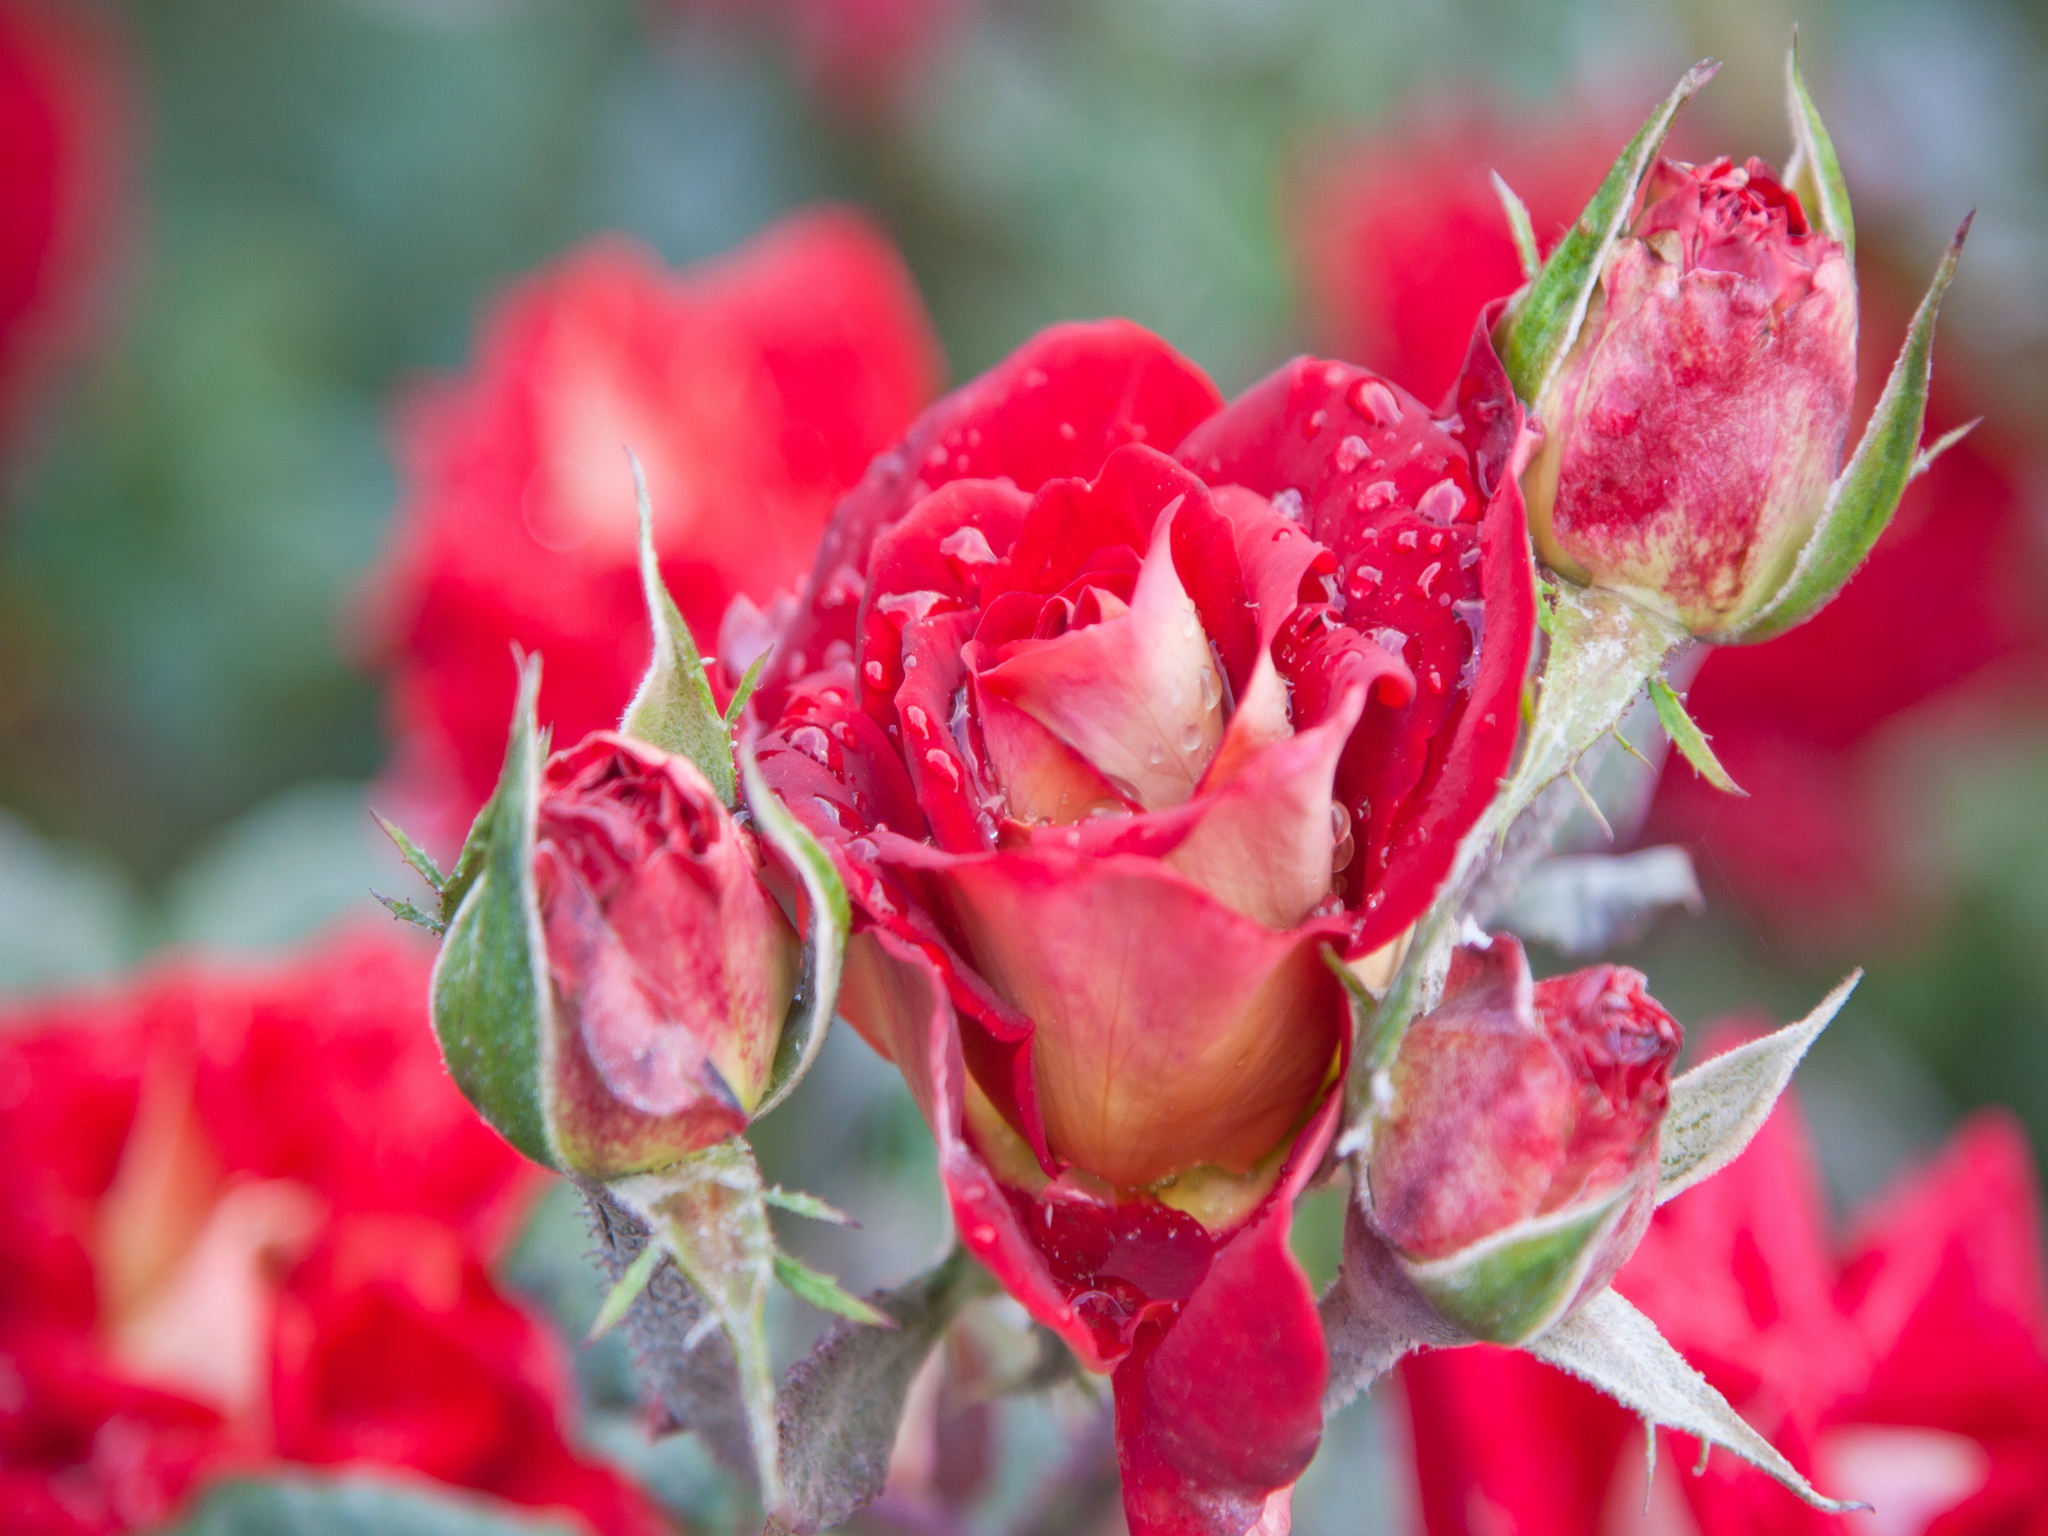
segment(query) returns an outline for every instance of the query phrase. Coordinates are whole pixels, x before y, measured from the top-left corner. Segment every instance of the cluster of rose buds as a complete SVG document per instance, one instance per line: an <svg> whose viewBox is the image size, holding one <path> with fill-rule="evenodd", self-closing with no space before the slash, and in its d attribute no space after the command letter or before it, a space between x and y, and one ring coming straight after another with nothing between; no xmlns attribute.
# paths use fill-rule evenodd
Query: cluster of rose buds
<svg viewBox="0 0 2048 1536"><path fill-rule="evenodd" d="M1835 157L1794 66L1788 80L1798 158L1792 172L1662 161L1661 139L1696 70L1629 146L1577 223L1513 299L1489 309L1441 406L1347 362L1299 358L1230 402L1164 340L1121 320L1053 327L925 412L837 506L807 581L741 656L707 670L662 581L643 491L641 568L656 656L620 727L546 758L531 663L500 782L450 874L408 850L441 897L434 1021L455 1080L515 1146L585 1184L620 1273L608 1316L627 1316L665 1393L717 1322L769 1512L791 1530L829 1525L865 1496L841 1414L822 1449L807 1439L807 1406L863 1393L885 1449L905 1383L981 1266L1086 1367L1112 1377L1126 1518L1137 1536L1276 1536L1325 1412L1415 1347L1505 1342L1569 1368L1647 1418L1733 1449L1824 1508L1825 1501L1607 1287L1660 1204L1740 1152L1846 988L1807 1021L1673 1080L1682 1032L1633 972L1604 965L1535 983L1518 941L1473 930L1478 891L1519 821L1646 686L1678 747L1718 772L1661 670L1694 637L1722 643L1777 634L1827 602L1868 550L1916 467L1938 278L1862 444L1842 467L1854 381L1853 231ZM901 1071L935 1137L961 1251L930 1277L864 1305L773 1250L762 1207L816 1201L763 1189L741 1134L794 1087L836 1010ZM836 1334L777 1397L759 1332L767 1277L899 1341L852 1349ZM1293 1199L1343 1165L1352 1185L1345 1271L1320 1306L1287 1243Z"/></svg>

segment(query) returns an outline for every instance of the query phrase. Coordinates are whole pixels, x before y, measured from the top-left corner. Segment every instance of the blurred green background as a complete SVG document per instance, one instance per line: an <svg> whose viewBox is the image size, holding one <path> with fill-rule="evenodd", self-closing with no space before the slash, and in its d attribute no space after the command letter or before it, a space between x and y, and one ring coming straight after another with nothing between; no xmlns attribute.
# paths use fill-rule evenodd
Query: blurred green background
<svg viewBox="0 0 2048 1536"><path fill-rule="evenodd" d="M0 526L0 987L41 988L120 968L168 941L259 948L292 942L400 879L364 814L365 786L385 758L377 679L351 647L351 598L382 546L395 492L384 415L394 389L419 371L460 367L479 307L504 282L595 230L627 229L678 263L719 252L795 205L826 195L864 203L900 240L961 379L1053 319L1120 312L1158 329L1234 391L1313 339L1283 195L1306 144L1356 132L1429 94L1481 93L1536 108L1573 99L1637 110L1702 53L1729 61L1695 111L1696 137L1780 159L1779 64L1794 19L1842 152L1867 242L1922 273L1963 211L1981 211L1947 324L1954 356L2021 442L2040 431L2048 402L2048 15L2001 0L1677 3L1334 0L1006 0L964 5L899 88L859 105L812 88L786 42L742 5L708 12L614 0L137 0L114 7L139 90L134 228L98 349L66 378L7 474ZM2037 707L1898 742L1895 801L1924 889L1912 923L1845 944L1760 928L1709 882L1707 914L1666 920L1631 957L1687 1023L1746 1009L1796 1017L1853 962L1873 975L1801 1079L1838 1195L1864 1195L1974 1104L2012 1103L2048 1147L2048 735ZM938 1236L923 1131L886 1074L845 1038L834 1044L833 1147L767 1151L922 1256ZM1339 1458L1377 1456L1378 1421L1355 1415L1332 1430ZM872 1249L819 1250L857 1286L893 1277L861 1268ZM625 1388L591 1364L594 1398L624 1412ZM520 1262L545 1291L552 1251L537 1237Z"/></svg>

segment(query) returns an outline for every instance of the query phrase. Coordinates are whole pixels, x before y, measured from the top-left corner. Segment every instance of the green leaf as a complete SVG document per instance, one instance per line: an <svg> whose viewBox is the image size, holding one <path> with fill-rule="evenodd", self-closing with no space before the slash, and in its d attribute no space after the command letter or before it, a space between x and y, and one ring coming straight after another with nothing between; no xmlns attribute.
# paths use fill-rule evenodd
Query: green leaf
<svg viewBox="0 0 2048 1536"><path fill-rule="evenodd" d="M405 860L437 894L448 884L448 876L441 871L431 856L392 821L373 811L374 819L398 849Z"/></svg>
<svg viewBox="0 0 2048 1536"><path fill-rule="evenodd" d="M668 1256L660 1243L650 1242L619 1277L604 1298L583 1342L593 1343L606 1334L622 1320L634 1302L644 1292L662 1261Z"/></svg>
<svg viewBox="0 0 2048 1536"><path fill-rule="evenodd" d="M653 654L647 671L621 721L620 732L693 761L728 808L736 804L731 738L725 718L717 708L697 646L661 577L653 536L651 507L643 470L637 458L628 453L638 504L640 575L653 638Z"/></svg>
<svg viewBox="0 0 2048 1536"><path fill-rule="evenodd" d="M1521 1343L1554 1325L1575 1298L1602 1240L1622 1214L1626 1201L1618 1194L1589 1207L1576 1207L1523 1223L1440 1260L1403 1265L1411 1282L1439 1315L1477 1340L1508 1345Z"/></svg>
<svg viewBox="0 0 2048 1536"><path fill-rule="evenodd" d="M812 1269L789 1255L778 1252L773 1261L776 1278L796 1296L821 1310L831 1312L863 1325L886 1328L896 1328L895 1320L868 1303L846 1292L833 1277Z"/></svg>
<svg viewBox="0 0 2048 1536"><path fill-rule="evenodd" d="M1508 222L1518 255L1523 278L1527 281L1536 278L1541 266L1541 256L1530 215L1525 203L1511 188L1498 171L1492 171L1491 181Z"/></svg>
<svg viewBox="0 0 2048 1536"><path fill-rule="evenodd" d="M1526 1346L1531 1354L1584 1381L1656 1425L1668 1427L1725 1448L1760 1469L1814 1507L1839 1514L1868 1506L1824 1498L1680 1356L1641 1312L1611 1290L1600 1292L1564 1322Z"/></svg>
<svg viewBox="0 0 2048 1536"><path fill-rule="evenodd" d="M851 1217L823 1200L804 1192L786 1190L777 1185L765 1191L764 1197L770 1205L810 1219L844 1227L858 1226Z"/></svg>
<svg viewBox="0 0 2048 1536"><path fill-rule="evenodd" d="M1739 1155L1765 1122L1807 1050L1837 1014L1863 976L1859 969L1843 981L1803 1020L1720 1055L1681 1075L1671 1085L1669 1107L1660 1131L1660 1174L1656 1199L1660 1205L1719 1171Z"/></svg>
<svg viewBox="0 0 2048 1536"><path fill-rule="evenodd" d="M809 909L803 977L779 1040L770 1082L755 1118L764 1116L784 1101L811 1066L823 1044L836 1007L851 916L847 893L827 851L796 821L765 782L750 749L741 746L737 755L745 800L759 834L783 857L803 885Z"/></svg>
<svg viewBox="0 0 2048 1536"><path fill-rule="evenodd" d="M737 1382L764 1502L772 1509L780 1496L775 1380L766 1332L766 1300L776 1272L776 1255L761 1178L752 1151L743 1139L736 1137L655 1172L614 1179L605 1185L608 1194L646 1225L652 1235L647 1248L664 1250L700 1297L729 1342L737 1368Z"/></svg>
<svg viewBox="0 0 2048 1536"><path fill-rule="evenodd" d="M1815 526L1784 584L1732 639L1744 644L1768 640L1798 625L1831 600L1866 557L1890 521L1919 461L1935 326L1942 297L1953 278L1971 220L1966 218L1945 254L1909 328L1908 335L1857 448L1830 491Z"/></svg>
<svg viewBox="0 0 2048 1536"><path fill-rule="evenodd" d="M1661 724L1673 744L1702 777L1722 792L1742 797L1747 796L1722 766L1708 744L1708 739L1691 718L1678 694L1660 677L1651 677L1648 683L1649 693Z"/></svg>
<svg viewBox="0 0 2048 1536"><path fill-rule="evenodd" d="M1841 244L1852 266L1855 256L1855 234L1849 198L1834 146L1811 97L1800 68L1797 26L1786 62L1786 98L1794 151L1786 170L1785 185L1797 195L1822 232Z"/></svg>
<svg viewBox="0 0 2048 1536"><path fill-rule="evenodd" d="M1639 188L1650 170L1678 108L1716 73L1717 63L1707 60L1694 66L1630 141L1572 228L1567 232L1522 297L1505 314L1494 336L1508 376L1524 401L1538 401L1577 337L1609 253L1631 221Z"/></svg>
<svg viewBox="0 0 2048 1536"><path fill-rule="evenodd" d="M360 1472L330 1478L304 1474L231 1480L215 1484L185 1521L162 1531L159 1536L575 1536L575 1523L522 1510L480 1496L423 1485L416 1477L400 1483Z"/></svg>
<svg viewBox="0 0 2048 1536"><path fill-rule="evenodd" d="M465 890L448 926L429 986L433 1024L452 1078L488 1122L526 1156L551 1168L562 1166L546 1126L540 1078L543 1038L553 1000L532 877L539 781L546 746L535 719L541 668L537 655L522 661L518 698L499 786L473 828L457 871Z"/></svg>
<svg viewBox="0 0 2048 1536"><path fill-rule="evenodd" d="M781 1426L787 1497L781 1508L771 1508L772 1529L808 1534L835 1527L881 1492L911 1382L962 1306L995 1290L987 1274L957 1246L943 1263L903 1285L869 1299L898 1326L886 1329L836 1322L809 1356L789 1371L782 1399Z"/></svg>

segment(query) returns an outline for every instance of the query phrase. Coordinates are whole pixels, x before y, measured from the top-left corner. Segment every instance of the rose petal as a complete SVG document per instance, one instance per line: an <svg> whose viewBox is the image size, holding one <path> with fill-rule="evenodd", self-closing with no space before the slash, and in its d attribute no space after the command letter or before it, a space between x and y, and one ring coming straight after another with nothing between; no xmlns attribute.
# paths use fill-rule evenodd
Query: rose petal
<svg viewBox="0 0 2048 1536"><path fill-rule="evenodd" d="M954 479L1008 479L1028 494L1056 477L1096 475L1110 451L1132 441L1171 445L1219 407L1222 399L1202 371L1153 334L1126 320L1058 325L1040 333L1000 364L936 404L913 426L899 447L877 459L859 485L844 498L823 535L801 605L769 668L761 707L770 719L782 710L778 687L822 664L833 641L853 642L855 614L848 605L827 603L841 569L863 570L876 535L936 487Z"/></svg>
<svg viewBox="0 0 2048 1536"><path fill-rule="evenodd" d="M1222 736L1221 689L1205 633L1176 570L1171 549L1173 514L1181 504L1177 498L1159 514L1129 612L1024 648L979 676L982 689L1012 703L1081 755L1123 794L1148 810L1181 803L1191 796Z"/></svg>
<svg viewBox="0 0 2048 1536"><path fill-rule="evenodd" d="M1034 852L935 861L934 875L990 984L1035 1024L1031 1059L1049 1144L1056 1154L1117 1185L1147 1186L1183 1169L1209 1162L1243 1172L1278 1145L1326 1076L1343 1026L1343 1004L1316 951L1316 930L1278 934L1228 909L1200 888L1149 860Z"/></svg>

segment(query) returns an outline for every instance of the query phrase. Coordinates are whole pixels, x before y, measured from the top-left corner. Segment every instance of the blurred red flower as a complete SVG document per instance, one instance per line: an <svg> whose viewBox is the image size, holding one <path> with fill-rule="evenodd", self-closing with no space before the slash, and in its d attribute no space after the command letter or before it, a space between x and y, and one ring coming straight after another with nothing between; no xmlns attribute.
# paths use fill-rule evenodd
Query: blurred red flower
<svg viewBox="0 0 2048 1536"><path fill-rule="evenodd" d="M1894 913L1906 897L1898 879L1900 826L1880 797L1875 750L1902 714L1983 690L2006 712L2039 701L2048 679L2048 574L2028 536L2019 423L1996 415L1910 487L1890 529L1839 598L1808 623L1765 645L1713 649L1689 695L1689 709L1749 798L1737 801L1711 788L1675 757L1667 767L1646 837L1687 842L1755 917L1784 933L1829 940ZM1487 173L1496 168L1525 202L1545 250L1584 205L1633 123L1604 127L1587 111L1513 123L1475 107L1396 125L1374 139L1325 147L1299 181L1294 227L1319 341L1431 398L1452 377L1479 309L1521 283L1513 241ZM1914 299L1885 272L1878 229L1863 232L1859 427L1885 377ZM1968 359L1944 340L1926 425L1930 439L1994 405L1967 395Z"/></svg>
<svg viewBox="0 0 2048 1536"><path fill-rule="evenodd" d="M615 725L646 663L650 645L635 565L634 495L625 450L645 466L665 580L707 653L734 598L763 605L802 574L835 500L905 428L934 391L942 368L935 338L901 259L875 227L849 210L820 209L793 216L722 259L678 274L623 238L602 237L510 288L482 322L473 368L416 390L399 409L398 450L403 487L394 552L372 595L372 637L391 662L400 819L431 842L453 842L495 784L514 696L513 643L545 654L541 714L566 741Z"/></svg>
<svg viewBox="0 0 2048 1536"><path fill-rule="evenodd" d="M535 1172L478 1119L443 1073L425 1017L429 953L398 934L345 934L289 964L260 967L173 961L133 983L20 1007L0 1023L0 1524L10 1530L113 1533L162 1522L208 1473L285 1461L382 1463L531 1505L564 1507L603 1533L660 1531L662 1521L627 1483L571 1449L562 1430L571 1392L566 1355L545 1328L495 1289L482 1262L506 1243L536 1187Z"/></svg>
<svg viewBox="0 0 2048 1536"><path fill-rule="evenodd" d="M42 0L0 0L0 218L0 443L11 443L21 433L53 366L66 360L89 326L115 246L122 206L130 124L129 91L121 50L107 18L94 10Z"/></svg>
<svg viewBox="0 0 2048 1536"><path fill-rule="evenodd" d="M1831 1238L1818 1176L1794 1109L1781 1106L1745 1155L1720 1175L1661 1210L1616 1287L1651 1316L1686 1357L1825 1491L1875 1504L1867 1529L1906 1536L2017 1536L2048 1531L2048 1283L2042 1272L2039 1196L2024 1133L2001 1111L1970 1119L1931 1164L1903 1178L1865 1213L1841 1250ZM1480 1347L1421 1355L1401 1367L1414 1431L1423 1520L1429 1536L1514 1530L1528 1536L1650 1531L1660 1536L1783 1536L1867 1528L1808 1508L1761 1473L1716 1454L1701 1476L1684 1475L1700 1449L1688 1436L1669 1436L1645 1514L1640 1432L1626 1411L1528 1355Z"/></svg>

